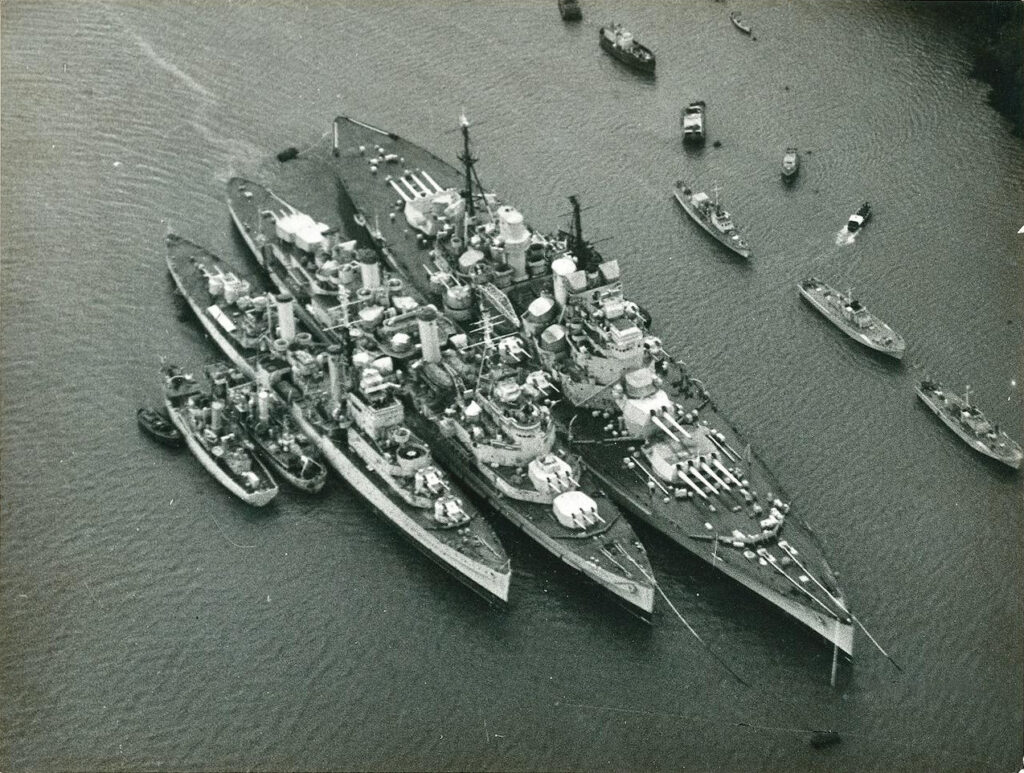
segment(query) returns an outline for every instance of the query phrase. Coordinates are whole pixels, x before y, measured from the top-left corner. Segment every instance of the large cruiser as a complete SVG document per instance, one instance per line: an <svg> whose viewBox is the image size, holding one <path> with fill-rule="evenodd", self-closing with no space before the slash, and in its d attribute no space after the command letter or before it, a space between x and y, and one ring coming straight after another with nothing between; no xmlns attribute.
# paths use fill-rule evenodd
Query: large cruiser
<svg viewBox="0 0 1024 773"><path fill-rule="evenodd" d="M214 395L212 389L203 389L192 375L175 365L166 365L163 369L163 389L165 406L171 420L182 435L190 450L213 477L235 495L250 505L265 506L278 494L278 486L263 464L253 454L235 423L225 414L226 404Z"/></svg>
<svg viewBox="0 0 1024 773"><path fill-rule="evenodd" d="M324 457L347 483L436 562L486 598L507 601L511 571L510 562L489 523L434 463L427 447L404 425L401 404L368 372L352 383L353 374L337 344L327 352L300 323L292 296L280 293L272 305L262 304L262 322L268 326L245 350L238 348L235 337L226 334L219 316L204 313L215 305L233 325L220 294L212 295L209 280L211 252L192 244L187 250L197 260L179 259L180 238L169 240L169 260L176 283L225 355L262 390L274 390L287 405L297 425L321 451ZM217 265L221 272L240 275L218 258Z"/></svg>
<svg viewBox="0 0 1024 773"><path fill-rule="evenodd" d="M544 374L526 372L524 362L530 359L522 342L458 335L451 321L405 292L403 282L381 268L374 253L311 238L301 245L282 237L281 221L315 222L264 187L238 177L228 183L228 202L235 222L257 259L262 261L279 287L306 301L311 323L321 335L349 343L352 367L365 367L368 361L381 362L392 380L407 377L403 391L417 409L406 413L406 421L424 436L445 466L493 506L495 510L554 555L599 584L644 618L654 609L653 575L642 545L611 502L598 491L593 478L557 445L553 420L535 381ZM452 339L460 344L445 348L443 361L441 350ZM493 361L493 367L483 371L483 363ZM345 259L358 253L358 262Z"/></svg>
<svg viewBox="0 0 1024 773"><path fill-rule="evenodd" d="M904 339L887 324L874 315L858 300L852 297L852 293L844 293L815 278L811 277L800 282L798 288L801 296L823 315L851 338L874 350L898 359L902 359L906 347Z"/></svg>
<svg viewBox="0 0 1024 773"><path fill-rule="evenodd" d="M342 116L314 152L329 154L341 181L343 213L354 228L362 223L388 261L467 329L480 321L482 308L524 336L565 398L553 412L562 432L573 437L572 449L615 501L721 571L733 577L851 654L854 619L815 538L790 506L767 470L715 408L698 380L689 376L649 331L649 316L623 295L619 262L602 258L582 238L576 201L571 229L546 236L528 226L522 214L480 186L469 142L467 121L462 120L461 172L397 135Z"/></svg>
<svg viewBox="0 0 1024 773"><path fill-rule="evenodd" d="M916 388L917 395L957 436L973 449L1014 469L1019 469L1024 458L1021 446L985 416L981 410L971 403L969 386L963 396L945 389L937 381L927 378L919 382Z"/></svg>

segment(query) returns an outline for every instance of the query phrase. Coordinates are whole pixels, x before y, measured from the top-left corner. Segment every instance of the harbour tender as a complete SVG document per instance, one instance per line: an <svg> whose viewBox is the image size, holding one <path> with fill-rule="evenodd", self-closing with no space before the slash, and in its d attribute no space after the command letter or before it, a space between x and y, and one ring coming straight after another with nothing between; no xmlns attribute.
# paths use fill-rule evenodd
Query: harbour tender
<svg viewBox="0 0 1024 773"><path fill-rule="evenodd" d="M736 229L731 216L719 203L717 186L715 190L715 198L711 199L705 192L695 192L682 181L677 181L673 193L674 197L686 213L711 236L735 253L745 258L749 258L751 254L749 246Z"/></svg>
<svg viewBox="0 0 1024 773"><path fill-rule="evenodd" d="M683 142L702 143L706 140L705 129L705 120L706 106L704 101L700 100L689 103L683 110L681 117L682 135Z"/></svg>
<svg viewBox="0 0 1024 773"><path fill-rule="evenodd" d="M995 424L988 420L982 411L970 402L970 387L966 388L964 396L946 390L936 381L926 378L919 382L916 388L917 395L954 433L973 449L1014 469L1019 469L1024 458L1021 446Z"/></svg>
<svg viewBox="0 0 1024 773"><path fill-rule="evenodd" d="M608 27L601 27L599 31L599 42L602 49L621 62L645 74L653 74L656 66L656 58L654 53L648 48L635 39L632 33L626 30L619 23Z"/></svg>
<svg viewBox="0 0 1024 773"><path fill-rule="evenodd" d="M803 280L797 284L801 296L830 321L851 338L874 350L898 359L902 359L906 347L904 339L887 324L871 313L861 302L850 295L841 292L816 278L812 277Z"/></svg>
<svg viewBox="0 0 1024 773"><path fill-rule="evenodd" d="M781 174L783 179L787 181L791 181L796 177L799 170L799 155L796 147L788 147L785 152L781 164Z"/></svg>
<svg viewBox="0 0 1024 773"><path fill-rule="evenodd" d="M619 262L602 258L582 237L578 202L574 198L571 228L544 235L527 225L523 214L480 186L469 141L468 122L462 121L461 171L396 134L341 116L321 144L308 151L331 161L342 185L340 200L347 227L363 227L388 262L462 326L468 336L487 319L493 322L492 337L521 336L562 396L552 409L558 431L611 498L629 513L655 527L701 559L751 589L851 654L854 623L845 599L818 543L765 467L729 423L719 415L702 385L669 355L650 329L650 317L624 294ZM371 228L368 213L380 214Z"/></svg>

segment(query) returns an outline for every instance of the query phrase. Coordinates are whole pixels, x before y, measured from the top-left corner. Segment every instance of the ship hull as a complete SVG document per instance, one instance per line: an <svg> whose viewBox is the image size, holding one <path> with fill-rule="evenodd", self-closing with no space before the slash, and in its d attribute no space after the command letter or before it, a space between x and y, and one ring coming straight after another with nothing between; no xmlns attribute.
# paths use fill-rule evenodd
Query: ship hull
<svg viewBox="0 0 1024 773"><path fill-rule="evenodd" d="M164 402L172 421L184 438L186 445L192 453L212 476L235 496L252 506L261 507L269 503L277 494L279 489L276 485L271 488L265 488L254 491L248 491L244 488L221 468L197 439L189 427L168 400ZM254 458L252 463L258 467L263 477L270 479L270 475L260 461Z"/></svg>
<svg viewBox="0 0 1024 773"><path fill-rule="evenodd" d="M903 339L890 328L876 319L876 322L886 330L894 340L894 343L888 344L874 340L869 336L854 329L837 318L833 312L818 294L798 285L801 296L835 326L850 338L871 349L899 360L903 357L905 350Z"/></svg>
<svg viewBox="0 0 1024 773"><path fill-rule="evenodd" d="M749 258L751 254L750 249L734 246L729 240L718 233L701 218L688 199L677 190L673 192L673 196L690 218L696 223L717 242L728 249L735 254L744 258Z"/></svg>
<svg viewBox="0 0 1024 773"><path fill-rule="evenodd" d="M918 387L914 389L917 395L933 413L969 447L987 457L1004 464L1015 470L1020 469L1022 462L1022 457L1020 453L1006 455L996 452L980 439L971 437L950 417L942 410L942 406L932 397Z"/></svg>
<svg viewBox="0 0 1024 773"><path fill-rule="evenodd" d="M615 59L641 73L648 75L654 75L656 67L656 59L651 51L637 42L635 45L650 54L650 59L639 58L617 46L605 36L603 28L599 32L599 40L601 48Z"/></svg>

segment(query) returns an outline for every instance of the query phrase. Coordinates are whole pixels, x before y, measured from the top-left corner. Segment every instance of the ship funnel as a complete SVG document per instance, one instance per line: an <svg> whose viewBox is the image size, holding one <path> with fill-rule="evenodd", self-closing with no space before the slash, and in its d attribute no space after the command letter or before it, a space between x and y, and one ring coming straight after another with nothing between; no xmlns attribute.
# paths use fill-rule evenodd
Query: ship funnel
<svg viewBox="0 0 1024 773"><path fill-rule="evenodd" d="M498 208L499 233L504 245L506 259L513 272L513 281L521 281L528 277L526 265L526 253L530 238L529 232L525 225L522 214L514 208L506 205Z"/></svg>
<svg viewBox="0 0 1024 773"><path fill-rule="evenodd" d="M335 344L328 347L328 363L330 386L330 394L332 403L334 407L340 406L342 401L343 395L342 349L340 345Z"/></svg>
<svg viewBox="0 0 1024 773"><path fill-rule="evenodd" d="M258 392L257 399L258 415L259 421L265 424L269 422L269 409L270 393L265 389L260 389Z"/></svg>
<svg viewBox="0 0 1024 773"><path fill-rule="evenodd" d="M556 301L563 310L567 304L568 292L568 277L575 272L576 267L572 260L566 257L561 257L552 262L551 267L554 276L553 281L554 295Z"/></svg>
<svg viewBox="0 0 1024 773"><path fill-rule="evenodd" d="M424 361L430 363L436 363L441 361L441 356L437 317L437 309L431 304L420 309L417 314L417 318L422 354Z"/></svg>
<svg viewBox="0 0 1024 773"><path fill-rule="evenodd" d="M369 252L365 252L360 258L360 266L362 287L374 290L381 286L381 280L380 268L375 255Z"/></svg>
<svg viewBox="0 0 1024 773"><path fill-rule="evenodd" d="M225 405L221 400L214 400L211 404L211 413L210 426L213 431L218 433L221 431L223 422L223 413Z"/></svg>
<svg viewBox="0 0 1024 773"><path fill-rule="evenodd" d="M278 313L278 331L279 337L289 343L294 340L295 334L295 322L292 296L287 293L281 293L276 297Z"/></svg>

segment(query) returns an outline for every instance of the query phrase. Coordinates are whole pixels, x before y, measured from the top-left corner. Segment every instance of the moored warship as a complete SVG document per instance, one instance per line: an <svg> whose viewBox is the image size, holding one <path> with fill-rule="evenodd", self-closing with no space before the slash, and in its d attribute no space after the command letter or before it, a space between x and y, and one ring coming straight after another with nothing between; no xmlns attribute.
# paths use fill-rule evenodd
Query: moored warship
<svg viewBox="0 0 1024 773"><path fill-rule="evenodd" d="M192 375L175 365L165 365L162 370L165 407L172 421L184 438L189 449L211 475L232 493L250 505L265 506L278 494L278 486L263 464L255 457L232 421L225 414L225 403L217 398L210 389L203 389Z"/></svg>
<svg viewBox="0 0 1024 773"><path fill-rule="evenodd" d="M737 230L730 214L719 204L717 187L714 200L704 192L695 192L682 181L678 181L673 191L673 196L687 214L711 236L735 253L745 258L749 258L751 254L749 246Z"/></svg>
<svg viewBox="0 0 1024 773"><path fill-rule="evenodd" d="M452 322L405 292L403 282L378 266L375 252L357 251L354 244L316 238L327 226L315 225L301 244L280 224L314 222L261 185L237 178L228 183L228 203L235 223L258 260L265 265L276 284L304 302L318 334L350 345L348 358L356 368L369 361L386 362L391 379L404 378L402 392L416 409L405 413L406 421L425 439L446 467L504 517L547 550L612 593L628 609L646 618L654 608L653 574L644 550L629 525L580 465L557 446L553 420L542 399L548 396L535 384L543 373L529 373L522 362L530 359L523 343L457 336ZM494 360L493 366L483 373L483 362ZM501 385L494 385L500 362ZM460 345L446 346L450 340L458 340Z"/></svg>
<svg viewBox="0 0 1024 773"><path fill-rule="evenodd" d="M364 373L350 369L339 346L316 343L296 315L294 298L284 293L262 305L245 338L237 337L239 313L248 314L254 307L234 296L211 295L210 275L239 277L238 272L203 248L175 237L168 239L168 264L181 292L227 357L261 390L273 390L288 407L293 419L336 471L357 492L434 561L489 600L507 601L511 574L510 562L492 529L468 499L434 463L428 448L404 424L404 413L383 375L384 363ZM208 313L211 305L221 310L221 315Z"/></svg>
<svg viewBox="0 0 1024 773"><path fill-rule="evenodd" d="M812 277L803 280L797 285L802 297L830 321L851 338L874 350L898 359L902 359L906 347L904 339L887 324L874 315L858 300L849 293L843 293L816 278Z"/></svg>
<svg viewBox="0 0 1024 773"><path fill-rule="evenodd" d="M561 431L572 438L572 449L618 504L813 629L847 653L852 653L854 619L815 538L784 500L769 472L715 409L702 385L671 358L649 330L649 318L623 295L618 261L602 259L582 238L576 204L572 229L545 236L527 225L522 214L479 185L464 119L461 172L396 134L341 116L321 144L310 150L331 159L343 186L343 213L353 228L362 225L386 259L465 328L477 322L484 298L497 317L522 333L565 398L553 413Z"/></svg>

